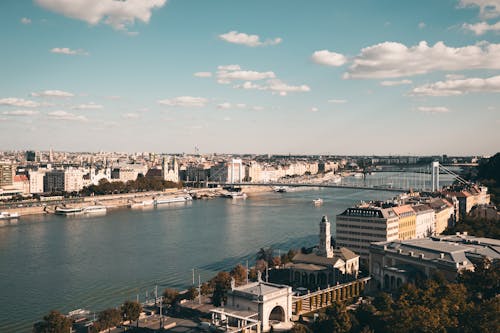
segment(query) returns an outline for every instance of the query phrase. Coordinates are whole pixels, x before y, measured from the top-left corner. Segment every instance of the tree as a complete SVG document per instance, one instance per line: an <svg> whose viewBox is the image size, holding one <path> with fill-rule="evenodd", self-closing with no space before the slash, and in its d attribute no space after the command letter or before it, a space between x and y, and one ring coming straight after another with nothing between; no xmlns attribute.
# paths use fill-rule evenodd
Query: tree
<svg viewBox="0 0 500 333"><path fill-rule="evenodd" d="M308 333L312 332L307 328L308 327L302 324L296 323L295 323L291 330L290 329L290 333Z"/></svg>
<svg viewBox="0 0 500 333"><path fill-rule="evenodd" d="M375 297L373 301L372 300L372 305L378 310L382 312L390 312L392 309L392 304L394 303L390 295L384 292L379 292Z"/></svg>
<svg viewBox="0 0 500 333"><path fill-rule="evenodd" d="M230 271L230 275L235 279L236 285L241 285L246 283L247 275L247 269L240 264L238 264Z"/></svg>
<svg viewBox="0 0 500 333"><path fill-rule="evenodd" d="M260 259L261 260L257 260L255 264L255 269L258 271L263 272L267 269L268 265L267 261Z"/></svg>
<svg viewBox="0 0 500 333"><path fill-rule="evenodd" d="M33 331L37 333L65 333L70 332L72 325L72 320L61 313L55 310L51 310L49 314L43 317L43 321L34 325Z"/></svg>
<svg viewBox="0 0 500 333"><path fill-rule="evenodd" d="M139 321L140 313L142 312L142 308L141 304L135 301L131 301L127 300L123 305L122 303L121 309L122 317L124 321L129 320L131 324L132 321L137 321L137 328L139 325Z"/></svg>
<svg viewBox="0 0 500 333"><path fill-rule="evenodd" d="M346 308L344 304L337 301L327 308L326 307L325 313L319 315L318 321L315 322L313 326L313 331L321 333L329 333L333 332L340 333L345 333L349 332L352 326L351 320Z"/></svg>
<svg viewBox="0 0 500 333"><path fill-rule="evenodd" d="M231 288L231 275L227 272L219 272L211 281L214 288L212 299L212 303L216 306L220 306L228 300L226 295L227 291Z"/></svg>
<svg viewBox="0 0 500 333"><path fill-rule="evenodd" d="M168 306L172 306L178 299L179 295L179 293L177 290L169 288L166 288L163 293L164 300L163 303Z"/></svg>
<svg viewBox="0 0 500 333"><path fill-rule="evenodd" d="M492 262L486 258L485 258L474 265L474 271L463 271L458 278L459 282L463 282L471 294L471 297L481 299L489 299L500 294L500 266L497 264Z"/></svg>
<svg viewBox="0 0 500 333"><path fill-rule="evenodd" d="M257 254L257 261L259 260L263 260L269 264L267 265L272 265L273 253L274 251L272 247L266 248L268 249L262 248L260 249Z"/></svg>
<svg viewBox="0 0 500 333"><path fill-rule="evenodd" d="M98 329L99 330L109 329L109 333L110 332L112 327L116 327L118 325L122 322L122 317L121 312L117 309L113 308L109 308L104 310L99 313L97 321Z"/></svg>
<svg viewBox="0 0 500 333"><path fill-rule="evenodd" d="M198 295L199 294L197 288L193 287L190 287L187 291L186 295L186 299L191 300L195 300Z"/></svg>

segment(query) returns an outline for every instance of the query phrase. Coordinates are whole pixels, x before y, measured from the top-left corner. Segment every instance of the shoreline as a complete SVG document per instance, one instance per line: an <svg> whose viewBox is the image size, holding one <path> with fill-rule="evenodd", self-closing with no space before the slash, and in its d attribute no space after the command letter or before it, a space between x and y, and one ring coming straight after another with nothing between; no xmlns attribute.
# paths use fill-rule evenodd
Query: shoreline
<svg viewBox="0 0 500 333"><path fill-rule="evenodd" d="M123 208L132 209L128 206L132 203L151 200L155 197L161 196L172 197L188 193L192 195L193 199L198 200L205 200L223 197L226 191L221 188L198 188L189 190L185 188L183 189L168 189L160 192L156 191L102 195L68 199L54 203L32 202L27 203L23 202L16 203L18 207L2 209L2 211L13 213L18 213L20 218L24 216L34 215L53 214L55 207L64 204L73 207L86 207L94 205L104 205L108 210L123 209ZM242 192L244 192L249 196L255 196L264 193L268 193L273 191L272 186L242 186Z"/></svg>

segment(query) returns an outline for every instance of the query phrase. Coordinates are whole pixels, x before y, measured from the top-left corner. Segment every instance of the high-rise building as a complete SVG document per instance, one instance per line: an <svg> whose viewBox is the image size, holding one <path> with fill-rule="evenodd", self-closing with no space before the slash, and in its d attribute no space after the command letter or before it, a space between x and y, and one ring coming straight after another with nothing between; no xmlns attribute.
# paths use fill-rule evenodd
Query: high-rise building
<svg viewBox="0 0 500 333"><path fill-rule="evenodd" d="M0 188L13 185L13 180L15 173L15 166L12 162L8 161L0 161Z"/></svg>
<svg viewBox="0 0 500 333"><path fill-rule="evenodd" d="M370 243L375 242L398 240L399 224L399 218L392 208L384 208L368 206L366 207L355 207L346 209L344 212L336 216L336 246L349 248L360 255L362 261L367 261L369 256L369 251Z"/></svg>

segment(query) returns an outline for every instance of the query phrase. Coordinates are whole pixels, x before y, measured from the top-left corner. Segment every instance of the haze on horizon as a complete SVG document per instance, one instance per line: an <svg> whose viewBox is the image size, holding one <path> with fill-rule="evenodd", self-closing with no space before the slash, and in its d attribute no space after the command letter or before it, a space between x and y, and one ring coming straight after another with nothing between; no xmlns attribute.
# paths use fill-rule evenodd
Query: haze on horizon
<svg viewBox="0 0 500 333"><path fill-rule="evenodd" d="M500 20L499 0L401 1L392 0L372 1L242 1L147 0L124 1L102 0L20 0L1 2L0 7L0 41L5 47L0 56L0 150L22 149L72 151L144 151L193 153L195 145L201 152L366 155L491 155L500 150Z"/></svg>

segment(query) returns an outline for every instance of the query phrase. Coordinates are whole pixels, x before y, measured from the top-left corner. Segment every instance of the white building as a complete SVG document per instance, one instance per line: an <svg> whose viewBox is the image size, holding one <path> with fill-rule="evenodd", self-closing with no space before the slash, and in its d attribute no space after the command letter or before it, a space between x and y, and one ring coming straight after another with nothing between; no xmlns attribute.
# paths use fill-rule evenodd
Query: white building
<svg viewBox="0 0 500 333"><path fill-rule="evenodd" d="M179 166L176 158L175 157L168 159L165 156L162 161L162 179L166 181L176 182L175 183L179 182Z"/></svg>
<svg viewBox="0 0 500 333"><path fill-rule="evenodd" d="M236 287L233 280L231 288L227 296L227 303L224 308L212 309L212 322L218 326L240 328L254 325L258 326L257 331L268 332L272 326L275 330L279 329L291 329L292 325L291 321L292 313L292 287L264 282L261 280L259 274L259 281Z"/></svg>
<svg viewBox="0 0 500 333"><path fill-rule="evenodd" d="M435 215L436 217L434 210L430 206L426 205L415 205L411 207L416 213L416 229L415 238L424 238L435 234Z"/></svg>
<svg viewBox="0 0 500 333"><path fill-rule="evenodd" d="M35 171L31 170L28 172L29 184L29 189L30 193L34 194L37 193L43 193L44 191L44 178L46 171L47 170L41 170Z"/></svg>

